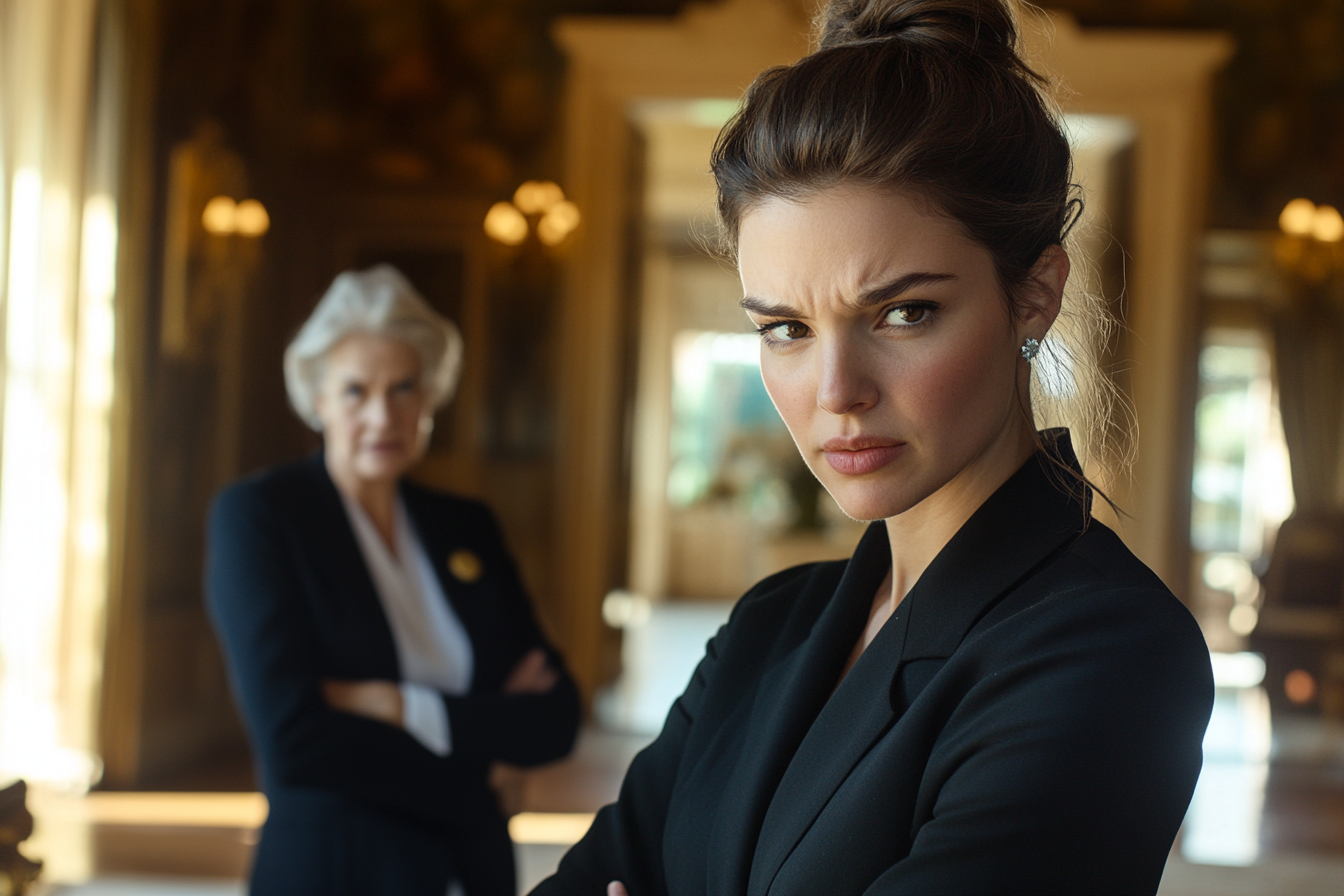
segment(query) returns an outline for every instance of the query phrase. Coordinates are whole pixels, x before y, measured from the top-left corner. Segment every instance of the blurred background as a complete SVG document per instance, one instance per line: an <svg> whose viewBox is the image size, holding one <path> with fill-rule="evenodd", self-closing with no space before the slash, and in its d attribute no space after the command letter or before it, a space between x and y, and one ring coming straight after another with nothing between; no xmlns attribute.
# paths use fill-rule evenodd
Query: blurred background
<svg viewBox="0 0 1344 896"><path fill-rule="evenodd" d="M416 478L488 502L497 510L543 621L582 686L589 719L574 758L509 779L521 812L512 821L525 886L544 874L614 792L628 759L648 740L734 599L760 576L803 561L846 556L860 535L803 467L764 390L733 270L714 255L709 147L754 74L807 52L807 0L0 0L0 785L24 777L38 828L21 850L45 862L40 888L67 893L239 893L264 809L201 597L204 515L211 494L239 475L314 452L319 442L286 408L281 351L337 271L390 261L464 331L466 372ZM1197 616L1213 653L1219 689L1200 786L1163 882L1163 894L1339 893L1344 871L1344 219L1344 3L1339 0L1057 0L1027 28L1033 56L1056 77L1089 206L1075 247L1088 259L1079 283L1104 297L1124 325L1107 344L1073 347L1100 359L1134 410L1116 443L1120 463L1094 470L1129 516L1110 522ZM1066 423L1073 379L1062 369L1053 390Z"/></svg>

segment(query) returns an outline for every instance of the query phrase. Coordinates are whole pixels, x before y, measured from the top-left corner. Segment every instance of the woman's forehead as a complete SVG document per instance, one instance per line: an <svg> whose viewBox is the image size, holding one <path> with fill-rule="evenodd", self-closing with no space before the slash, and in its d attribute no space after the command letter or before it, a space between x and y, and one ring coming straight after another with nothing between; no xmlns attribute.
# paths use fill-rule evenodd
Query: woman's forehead
<svg viewBox="0 0 1344 896"><path fill-rule="evenodd" d="M902 278L930 274L920 284L938 280L975 280L994 271L989 253L969 238L956 220L928 211L928 206L897 193L839 188L818 193L804 200L770 199L743 218L739 239L739 269L746 296L775 301L814 301L824 298L853 301Z"/></svg>

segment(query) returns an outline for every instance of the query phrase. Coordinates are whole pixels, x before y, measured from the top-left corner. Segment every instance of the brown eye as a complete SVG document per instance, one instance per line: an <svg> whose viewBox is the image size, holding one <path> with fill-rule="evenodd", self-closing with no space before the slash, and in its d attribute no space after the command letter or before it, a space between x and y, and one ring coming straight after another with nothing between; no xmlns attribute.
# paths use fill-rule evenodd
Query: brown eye
<svg viewBox="0 0 1344 896"><path fill-rule="evenodd" d="M887 316L887 322L895 326L910 325L919 323L927 316L928 309L922 306L908 305L892 309Z"/></svg>
<svg viewBox="0 0 1344 896"><path fill-rule="evenodd" d="M807 326L795 321L789 321L779 323L769 327L765 331L769 337L777 342L787 342L805 338L808 334Z"/></svg>

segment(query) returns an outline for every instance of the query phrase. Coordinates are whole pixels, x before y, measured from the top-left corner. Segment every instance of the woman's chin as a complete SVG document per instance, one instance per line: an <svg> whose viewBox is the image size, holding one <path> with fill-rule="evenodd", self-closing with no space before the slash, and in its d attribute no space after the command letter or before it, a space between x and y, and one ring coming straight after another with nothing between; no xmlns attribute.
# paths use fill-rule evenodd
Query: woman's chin
<svg viewBox="0 0 1344 896"><path fill-rule="evenodd" d="M910 496L890 487L884 488L872 485L861 486L856 483L846 488L827 488L830 494L842 511L851 519L862 522L869 522L888 519L904 512L916 503Z"/></svg>
<svg viewBox="0 0 1344 896"><path fill-rule="evenodd" d="M398 455L392 456L386 455L362 458L355 464L356 472L359 478L368 482L386 481L399 479L414 463L414 458Z"/></svg>
<svg viewBox="0 0 1344 896"><path fill-rule="evenodd" d="M885 512L885 507L883 503L869 500L857 500L843 501L837 499L837 503L843 513L852 520L867 523L886 518L895 514Z"/></svg>

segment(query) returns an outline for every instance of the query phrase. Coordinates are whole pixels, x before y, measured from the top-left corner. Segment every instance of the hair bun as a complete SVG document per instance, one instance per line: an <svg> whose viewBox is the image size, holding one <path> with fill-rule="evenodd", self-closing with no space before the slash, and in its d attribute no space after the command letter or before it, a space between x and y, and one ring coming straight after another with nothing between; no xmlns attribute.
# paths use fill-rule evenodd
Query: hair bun
<svg viewBox="0 0 1344 896"><path fill-rule="evenodd" d="M819 50L898 39L915 44L993 55L994 49L1016 56L1017 29L1012 12L1003 0L831 0L818 15Z"/></svg>

